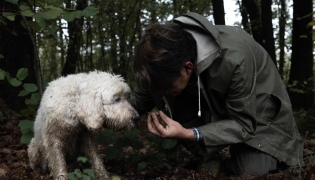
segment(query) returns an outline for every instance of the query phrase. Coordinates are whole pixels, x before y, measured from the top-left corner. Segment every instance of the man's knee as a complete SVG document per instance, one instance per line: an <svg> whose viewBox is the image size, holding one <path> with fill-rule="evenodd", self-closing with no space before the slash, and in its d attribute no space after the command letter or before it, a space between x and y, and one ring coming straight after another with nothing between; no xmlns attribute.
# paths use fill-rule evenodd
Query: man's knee
<svg viewBox="0 0 315 180"><path fill-rule="evenodd" d="M273 170L277 168L277 159L274 157L268 154L249 146L245 144L235 144L237 145L232 145L230 148L231 157L230 168L232 173L236 175L240 175L245 173L251 175L255 176L267 174L270 170Z"/></svg>

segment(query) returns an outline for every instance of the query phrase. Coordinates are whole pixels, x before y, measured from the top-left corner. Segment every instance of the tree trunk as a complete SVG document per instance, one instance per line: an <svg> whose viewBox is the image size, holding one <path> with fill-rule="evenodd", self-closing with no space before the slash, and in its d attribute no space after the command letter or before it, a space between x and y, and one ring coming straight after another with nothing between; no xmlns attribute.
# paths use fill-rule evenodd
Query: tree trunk
<svg viewBox="0 0 315 180"><path fill-rule="evenodd" d="M286 1L284 0L280 0L280 9L279 26L279 47L280 51L279 56L279 73L281 76L283 80L284 78L284 66L285 60L284 62L285 48L285 30L287 18L286 13L287 15L286 8Z"/></svg>
<svg viewBox="0 0 315 180"><path fill-rule="evenodd" d="M222 0L212 0L213 11L214 21L216 25L225 25L225 16L224 5L224 1Z"/></svg>
<svg viewBox="0 0 315 180"><path fill-rule="evenodd" d="M256 41L263 46L263 40L261 30L262 32L262 26L261 19L260 8L257 3L256 0L242 0L242 4L246 9L247 12L249 16L250 21L251 33Z"/></svg>
<svg viewBox="0 0 315 180"><path fill-rule="evenodd" d="M269 54L273 61L276 66L277 66L275 50L275 44L273 27L272 22L272 0L262 0L261 3L261 9L262 27L262 38L263 36L262 44L265 49Z"/></svg>
<svg viewBox="0 0 315 180"><path fill-rule="evenodd" d="M242 21L243 29L250 34L251 34L250 26L249 25L248 14L246 8L243 4L244 3L239 2L241 1L239 0L237 2L239 6L240 12L242 17Z"/></svg>
<svg viewBox="0 0 315 180"><path fill-rule="evenodd" d="M68 22L69 43L68 46L66 61L62 71L62 76L65 76L69 74L75 74L78 63L81 61L80 49L82 44L82 27L84 22L84 18L82 16L81 18L77 18L72 21L73 22ZM78 0L76 9L78 10L82 10L87 7L87 0ZM71 8L71 2L70 0L67 4L67 8Z"/></svg>
<svg viewBox="0 0 315 180"><path fill-rule="evenodd" d="M12 78L15 78L17 73L20 68L27 68L29 73L26 79L21 82L24 83L32 83L37 84L35 72L34 67L34 51L33 46L30 35L27 29L23 28L21 24L23 20L21 16L15 16L15 20L11 21L7 20L6 28L0 27L0 68L4 70L9 73ZM14 87L8 83L6 79L4 80L0 80L1 87L0 90L0 98L4 100L8 105L11 108L15 110L20 110L26 107L24 100L26 99L17 96L19 92L23 89L21 86L17 87ZM18 11L18 7L10 3L0 3L0 9L4 9L9 10ZM31 20L30 18L26 20Z"/></svg>
<svg viewBox="0 0 315 180"><path fill-rule="evenodd" d="M292 42L292 46L291 69L289 79L289 86L288 90L292 103L293 109L302 109L300 108L308 109L311 107L314 101L314 95L312 91L314 86L313 79L313 48L312 31L312 27L307 26L308 23L312 21L313 4L311 0L293 0L293 25Z"/></svg>

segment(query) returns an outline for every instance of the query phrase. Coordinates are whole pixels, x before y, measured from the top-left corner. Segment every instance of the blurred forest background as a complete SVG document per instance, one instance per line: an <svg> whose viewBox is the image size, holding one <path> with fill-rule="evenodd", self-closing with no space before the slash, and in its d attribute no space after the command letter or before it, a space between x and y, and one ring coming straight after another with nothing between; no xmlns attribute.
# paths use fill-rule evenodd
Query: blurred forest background
<svg viewBox="0 0 315 180"><path fill-rule="evenodd" d="M134 87L135 83L132 69L134 48L147 25L158 22L164 23L170 21L178 16L187 12L195 12L205 16L216 25L226 25L226 18L233 19L233 17L226 17L225 10L228 4L221 0L84 0L0 0L0 98L9 108L29 117L30 121L20 124L22 134L27 135L31 130L30 122L36 113L40 98L48 82L61 76L81 72L85 72L96 69L121 74L130 86ZM235 21L233 25L242 27L259 43L267 50L276 65L289 93L294 111L298 113L297 118L301 120L298 124L302 134L315 132L314 84L314 53L313 28L315 24L314 15L313 0L229 0L236 8L235 13L240 15L239 21ZM0 120L5 121L4 112L0 110ZM27 143L32 134L21 142Z"/></svg>
<svg viewBox="0 0 315 180"><path fill-rule="evenodd" d="M117 74L121 74L132 87L134 86L134 79L132 70L133 54L134 47L139 40L145 27L150 23L171 21L175 17L190 11L200 13L217 25L224 25L226 18L233 19L233 17L225 17L224 0L126 0L122 1L112 0L101 1L97 0L5 0L0 3L0 81L1 85L0 97L14 109L20 109L24 104L24 99L17 95L23 88L15 88L21 84L15 81L18 70L25 67L28 71L28 76L20 83L33 83L37 85L40 95L48 82L58 77L73 73L84 72L96 69L109 71ZM235 22L234 26L240 26L253 36L269 53L277 67L287 87L295 110L311 108L314 102L313 61L313 26L315 22L313 16L313 0L229 0L229 3L234 3L238 8L234 10L242 16L240 22Z"/></svg>

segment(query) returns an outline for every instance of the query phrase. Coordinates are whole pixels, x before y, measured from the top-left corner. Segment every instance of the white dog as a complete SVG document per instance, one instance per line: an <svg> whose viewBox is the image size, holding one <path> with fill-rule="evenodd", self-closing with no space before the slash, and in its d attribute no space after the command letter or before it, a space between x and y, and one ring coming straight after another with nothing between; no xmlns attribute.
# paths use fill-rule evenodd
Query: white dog
<svg viewBox="0 0 315 180"><path fill-rule="evenodd" d="M39 107L34 125L34 137L31 141L28 148L28 153L30 165L33 169L38 163L44 170L47 163L54 179L63 180L68 179L65 157L74 157L79 149L83 150L90 162L96 176L102 178L108 176L104 166L102 160L98 154L94 136L98 132L103 128L120 129L124 128L131 129L134 125L133 120L138 118L138 114L127 100L131 91L128 85L126 84L121 76L114 75L104 72L94 71L87 74L83 73L62 77L51 82L45 91Z"/></svg>

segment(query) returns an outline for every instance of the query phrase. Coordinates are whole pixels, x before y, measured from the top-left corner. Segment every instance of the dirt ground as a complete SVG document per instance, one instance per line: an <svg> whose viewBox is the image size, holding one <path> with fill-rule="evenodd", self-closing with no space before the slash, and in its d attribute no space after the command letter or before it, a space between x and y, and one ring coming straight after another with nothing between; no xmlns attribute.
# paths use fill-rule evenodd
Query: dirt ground
<svg viewBox="0 0 315 180"><path fill-rule="evenodd" d="M252 177L244 175L239 177L230 177L223 173L218 174L215 178L212 176L207 169L202 169L197 172L190 167L194 166L193 162L186 162L172 166L167 164L163 167L156 167L150 166L137 173L134 173L134 169L126 169L122 171L118 169L123 165L122 162L116 162L112 159L106 167L108 171L114 174L119 174L115 179L154 179L158 180L175 179L241 179L280 179L284 180L289 179L296 179L315 180L315 165L314 161L302 167L288 168L271 172L267 175L259 177ZM1 100L0 102L0 109L6 118L0 121L0 180L51 180L51 178L48 171L42 171L39 169L32 170L29 166L27 152L27 145L20 144L21 133L18 124L21 117L20 115L12 111L5 106ZM304 154L305 158L311 157L315 156L315 135L308 135L308 139L305 139L305 147ZM70 164L69 167L69 171L74 170L75 167ZM299 170L301 174L294 173Z"/></svg>

